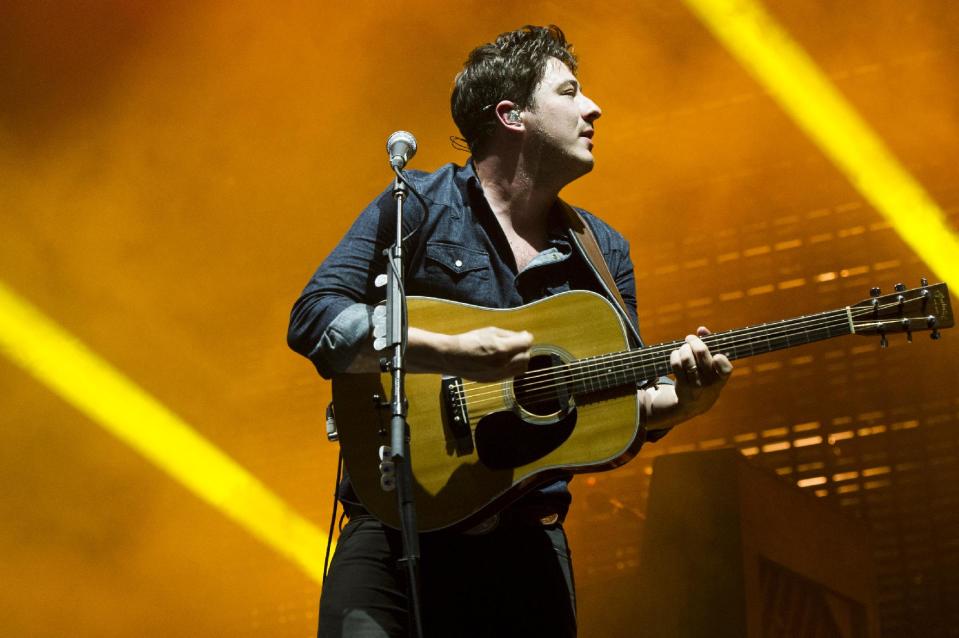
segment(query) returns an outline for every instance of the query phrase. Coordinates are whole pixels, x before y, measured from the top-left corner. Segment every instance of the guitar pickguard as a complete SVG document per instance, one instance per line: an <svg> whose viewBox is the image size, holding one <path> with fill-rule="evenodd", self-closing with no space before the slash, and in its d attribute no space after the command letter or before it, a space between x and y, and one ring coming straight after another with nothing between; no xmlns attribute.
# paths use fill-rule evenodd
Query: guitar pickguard
<svg viewBox="0 0 959 638"><path fill-rule="evenodd" d="M481 463L492 470L512 469L529 464L546 456L560 447L571 435L575 427L577 419L577 412L574 408L557 421L549 424L531 423L525 421L512 412L498 412L482 417L476 426L474 436L476 452Z"/></svg>

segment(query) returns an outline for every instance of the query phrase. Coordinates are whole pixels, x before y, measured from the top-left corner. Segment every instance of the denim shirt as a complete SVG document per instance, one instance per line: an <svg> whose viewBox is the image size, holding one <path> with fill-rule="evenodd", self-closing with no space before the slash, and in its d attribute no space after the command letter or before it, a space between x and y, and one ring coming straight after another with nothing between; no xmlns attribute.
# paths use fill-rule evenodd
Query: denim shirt
<svg viewBox="0 0 959 638"><path fill-rule="evenodd" d="M484 196L471 162L463 167L449 163L432 174L410 171L406 176L420 197L411 194L405 202L403 219L405 288L408 295L428 296L493 308L512 308L571 289L584 289L604 294L595 276L571 243L559 209L551 210L547 247L519 272L507 239ZM390 186L365 209L312 277L292 309L288 338L289 347L309 358L323 378L345 371L372 333L372 308L385 299L385 288L373 285L377 276L386 273L385 251L395 240L395 204ZM592 229L633 322L637 326L635 283L628 242L623 236L592 214L577 208ZM570 500L565 480L539 491L559 498L564 514ZM349 499L348 487L340 492Z"/></svg>

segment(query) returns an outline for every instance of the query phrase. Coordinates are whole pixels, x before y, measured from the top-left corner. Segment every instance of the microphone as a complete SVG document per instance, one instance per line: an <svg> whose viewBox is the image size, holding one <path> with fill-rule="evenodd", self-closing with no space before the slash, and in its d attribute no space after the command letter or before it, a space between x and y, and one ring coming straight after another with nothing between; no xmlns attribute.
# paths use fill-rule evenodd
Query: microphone
<svg viewBox="0 0 959 638"><path fill-rule="evenodd" d="M388 138L387 145L387 149L391 165L398 170L402 170L406 164L415 155L417 148L416 138L410 133L406 131L396 131Z"/></svg>

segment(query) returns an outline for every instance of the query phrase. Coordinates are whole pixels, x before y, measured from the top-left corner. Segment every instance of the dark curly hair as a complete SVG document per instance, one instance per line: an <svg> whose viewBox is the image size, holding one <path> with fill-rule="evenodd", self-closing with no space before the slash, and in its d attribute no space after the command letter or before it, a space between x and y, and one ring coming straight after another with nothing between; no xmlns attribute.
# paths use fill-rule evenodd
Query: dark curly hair
<svg viewBox="0 0 959 638"><path fill-rule="evenodd" d="M500 34L494 42L479 46L470 53L462 71L456 76L451 98L451 110L454 121L474 154L480 153L496 127L494 105L503 100L509 100L524 108L532 107L533 93L545 74L547 63L550 58L557 58L575 74L577 67L577 60L561 29L553 24L545 27L527 25L517 30Z"/></svg>

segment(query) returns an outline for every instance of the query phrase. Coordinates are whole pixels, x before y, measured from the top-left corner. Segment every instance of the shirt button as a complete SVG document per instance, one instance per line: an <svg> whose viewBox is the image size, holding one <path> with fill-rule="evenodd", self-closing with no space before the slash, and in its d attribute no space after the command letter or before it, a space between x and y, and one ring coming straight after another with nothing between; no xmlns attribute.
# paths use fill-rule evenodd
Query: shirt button
<svg viewBox="0 0 959 638"><path fill-rule="evenodd" d="M456 260L455 262L455 266L458 268L462 267L463 263L461 260Z"/></svg>

